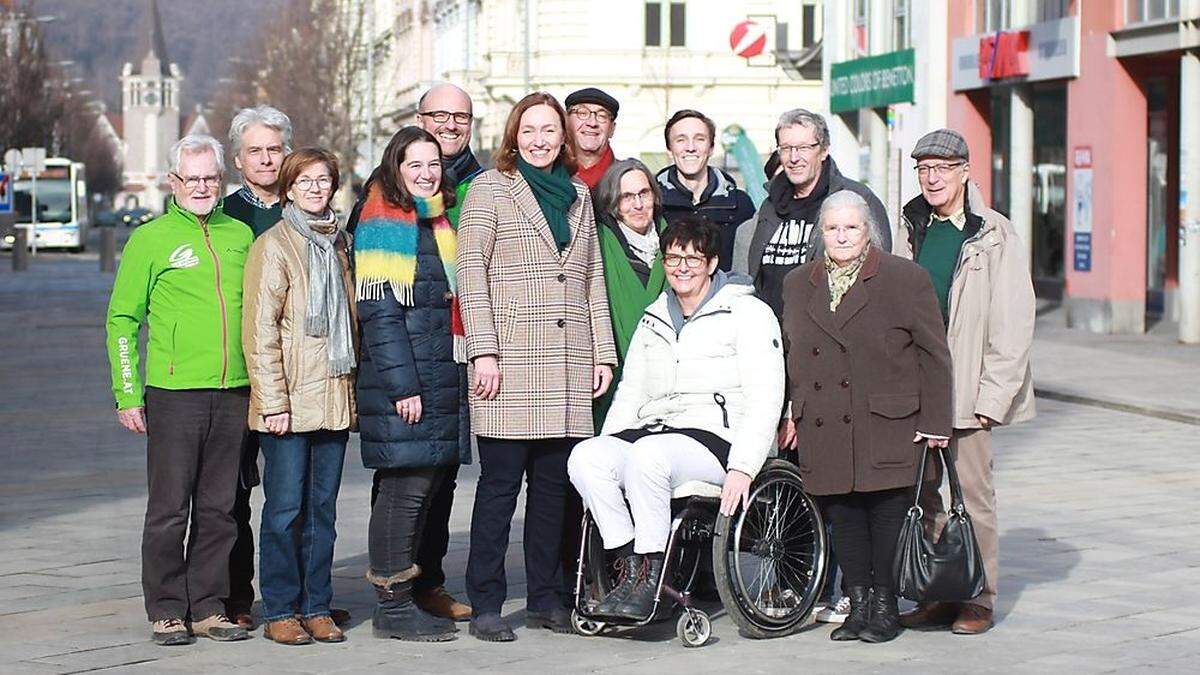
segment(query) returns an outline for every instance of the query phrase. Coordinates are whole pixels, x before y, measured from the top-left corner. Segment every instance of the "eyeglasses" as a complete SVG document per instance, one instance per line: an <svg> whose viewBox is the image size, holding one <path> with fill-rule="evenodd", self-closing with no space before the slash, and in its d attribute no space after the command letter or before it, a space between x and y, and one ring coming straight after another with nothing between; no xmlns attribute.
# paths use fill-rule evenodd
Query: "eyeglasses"
<svg viewBox="0 0 1200 675"><path fill-rule="evenodd" d="M219 175L202 176L193 176L183 177L173 171L170 175L174 177L182 183L185 189L190 191L197 189L202 182L209 187L215 187L220 184L221 178Z"/></svg>
<svg viewBox="0 0 1200 675"><path fill-rule="evenodd" d="M611 113L604 109L595 110L579 107L574 107L567 113L582 122L585 121L594 120L601 124L610 122L613 119Z"/></svg>
<svg viewBox="0 0 1200 675"><path fill-rule="evenodd" d="M635 203L635 201L642 203L647 203L652 201L653 197L653 192L649 189L644 189L636 193L630 192L624 192L620 194L621 203L625 205L631 205Z"/></svg>
<svg viewBox="0 0 1200 675"><path fill-rule="evenodd" d="M302 192L313 191L314 187L318 191L323 191L329 189L332 185L332 177L328 176L323 176L316 178L303 177L295 180L293 185Z"/></svg>
<svg viewBox="0 0 1200 675"><path fill-rule="evenodd" d="M925 164L919 164L915 166L919 178L925 178L931 173L940 178L944 178L956 169L962 166L964 162L957 162L953 163Z"/></svg>
<svg viewBox="0 0 1200 675"><path fill-rule="evenodd" d="M696 269L702 267L707 263L707 259L703 256L691 255L667 254L663 258L664 267L675 268L683 264L689 269Z"/></svg>
<svg viewBox="0 0 1200 675"><path fill-rule="evenodd" d="M457 124L464 125L470 123L473 117L472 112L453 112L441 110L418 112L418 115L431 117L437 124L444 124L452 117Z"/></svg>
<svg viewBox="0 0 1200 675"><path fill-rule="evenodd" d="M810 154L815 151L820 147L820 143L809 143L811 144L781 145L778 146L778 151L781 158L786 158L796 154L805 155Z"/></svg>

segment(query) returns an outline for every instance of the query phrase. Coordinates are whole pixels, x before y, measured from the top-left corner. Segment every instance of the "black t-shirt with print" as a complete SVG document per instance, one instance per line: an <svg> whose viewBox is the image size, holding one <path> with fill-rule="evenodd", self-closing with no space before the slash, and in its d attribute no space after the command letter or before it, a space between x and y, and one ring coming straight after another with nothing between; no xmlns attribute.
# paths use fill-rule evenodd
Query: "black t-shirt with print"
<svg viewBox="0 0 1200 675"><path fill-rule="evenodd" d="M828 193L830 173L830 164L826 161L813 191L806 198L794 199L793 187L784 174L780 174L770 185L769 198L782 221L769 238L764 250L756 282L759 297L768 304L778 317L782 317L783 306L782 289L785 276L811 258L820 206Z"/></svg>

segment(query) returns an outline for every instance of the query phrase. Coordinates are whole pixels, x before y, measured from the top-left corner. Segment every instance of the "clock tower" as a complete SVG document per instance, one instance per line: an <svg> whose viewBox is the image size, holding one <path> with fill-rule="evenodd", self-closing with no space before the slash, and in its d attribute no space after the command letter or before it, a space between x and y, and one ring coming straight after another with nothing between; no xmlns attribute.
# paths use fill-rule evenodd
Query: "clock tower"
<svg viewBox="0 0 1200 675"><path fill-rule="evenodd" d="M142 57L139 63L125 63L121 74L124 141L124 188L116 203L118 209L133 201L155 213L161 213L170 190L167 181L168 162L167 151L178 140L180 131L180 89L183 77L179 67L168 59L157 0L149 0L138 54Z"/></svg>

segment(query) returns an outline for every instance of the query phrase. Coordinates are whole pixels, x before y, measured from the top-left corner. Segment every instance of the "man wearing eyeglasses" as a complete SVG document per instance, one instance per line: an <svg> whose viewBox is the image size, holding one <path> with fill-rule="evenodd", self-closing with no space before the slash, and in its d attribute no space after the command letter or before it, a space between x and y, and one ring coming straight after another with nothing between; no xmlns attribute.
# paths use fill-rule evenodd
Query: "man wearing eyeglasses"
<svg viewBox="0 0 1200 675"><path fill-rule="evenodd" d="M748 194L739 188L733 177L724 171L709 165L715 144L716 124L700 111L684 109L675 112L664 126L664 138L668 152L674 163L658 172L656 179L661 189L664 215L669 225L690 215L703 217L716 226L722 235L718 269L728 272L732 267L734 242L738 226L753 216L755 212L754 205Z"/></svg>
<svg viewBox="0 0 1200 675"><path fill-rule="evenodd" d="M927 603L900 617L903 626L920 629L952 629L954 633L970 635L986 632L992 625L998 577L998 544L991 437L992 427L1028 420L1035 415L1030 361L1035 315L1035 301L1027 255L1009 220L986 205L981 192L969 179L969 148L964 138L954 130L940 129L921 137L911 153L922 193L905 205L894 253L914 260L929 272L947 328L954 375L952 452L985 567L985 585L982 595L965 603ZM941 497L935 486L922 490L922 505L930 533L938 531L946 517Z"/></svg>
<svg viewBox="0 0 1200 675"><path fill-rule="evenodd" d="M610 143L615 130L619 104L615 98L598 88L588 87L574 92L567 96L565 103L568 120L568 130L574 143L575 157L578 167L576 175L592 192L615 159Z"/></svg>
<svg viewBox="0 0 1200 675"><path fill-rule="evenodd" d="M829 152L830 136L827 124L821 115L799 108L783 112L776 127L775 136L782 169L769 183L768 198L760 206L749 237L740 232L738 238L742 246L735 246L735 270L745 269L754 280L759 296L781 317L783 306L782 290L784 277L794 269L823 253L822 238L817 223L820 206L827 196L842 190L850 190L862 196L869 206L872 219L883 237L883 250L891 249L891 227L883 204L868 187L841 174ZM748 240L748 254L739 253Z"/></svg>
<svg viewBox="0 0 1200 675"><path fill-rule="evenodd" d="M227 619L222 600L229 595L229 557L237 535L233 512L240 456L247 426L249 382L241 345L242 268L254 235L246 225L222 213L220 205L224 153L220 143L209 135L185 136L171 148L169 181L173 194L165 214L135 230L124 250L107 311L107 342L118 421L132 432L147 435L148 500L142 539L142 586L154 642L163 645L188 644L196 635L220 641L247 639L248 631ZM139 372L138 335L143 322L149 327L144 382ZM194 526L184 549L190 518Z"/></svg>

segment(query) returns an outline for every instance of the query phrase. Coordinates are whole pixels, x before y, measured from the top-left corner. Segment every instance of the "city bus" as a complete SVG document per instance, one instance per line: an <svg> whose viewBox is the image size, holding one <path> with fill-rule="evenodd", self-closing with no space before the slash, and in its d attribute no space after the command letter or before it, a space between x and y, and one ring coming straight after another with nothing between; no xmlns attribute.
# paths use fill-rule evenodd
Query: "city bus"
<svg viewBox="0 0 1200 675"><path fill-rule="evenodd" d="M37 214L36 235L33 223L33 182L31 172L25 171L15 178L13 185L14 226L28 230L30 245L35 242L38 249L66 249L77 252L85 250L90 224L85 165L66 158L46 158L44 171L37 175ZM0 235L0 248L11 249L16 235L10 230Z"/></svg>

